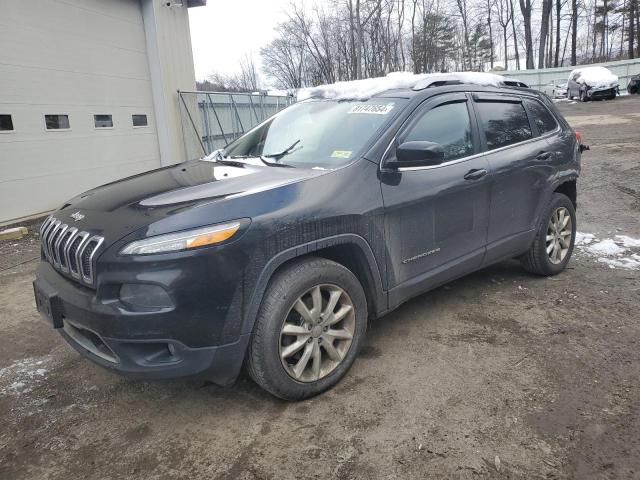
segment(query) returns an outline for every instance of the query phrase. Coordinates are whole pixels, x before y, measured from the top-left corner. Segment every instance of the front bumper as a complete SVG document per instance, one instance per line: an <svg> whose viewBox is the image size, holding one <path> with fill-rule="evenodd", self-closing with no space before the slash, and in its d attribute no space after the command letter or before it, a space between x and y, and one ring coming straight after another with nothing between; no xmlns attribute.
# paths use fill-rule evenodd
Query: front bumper
<svg viewBox="0 0 640 480"><path fill-rule="evenodd" d="M603 98L607 98L611 96L615 96L617 92L617 87L610 87L612 88L592 89L587 90L587 96L591 99Z"/></svg>
<svg viewBox="0 0 640 480"><path fill-rule="evenodd" d="M240 372L250 335L235 335L232 341L211 345L188 345L185 340L199 334L205 336L211 327L226 325L225 313L219 313L217 319L213 317L207 326L181 316L190 313L180 307L143 312L126 310L116 301L100 299L98 293L63 277L46 262L42 262L38 268L34 287L40 312L47 309L41 306L48 301L52 311L46 317L52 320L53 325L70 345L85 357L104 367L132 377L154 379L201 375L216 383L224 385L232 383ZM197 302L189 307L196 318L200 318Z"/></svg>

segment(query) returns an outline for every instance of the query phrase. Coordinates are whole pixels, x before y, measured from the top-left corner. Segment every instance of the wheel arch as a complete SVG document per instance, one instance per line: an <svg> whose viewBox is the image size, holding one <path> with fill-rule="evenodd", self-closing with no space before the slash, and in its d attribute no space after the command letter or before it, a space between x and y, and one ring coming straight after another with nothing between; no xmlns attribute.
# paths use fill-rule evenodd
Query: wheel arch
<svg viewBox="0 0 640 480"><path fill-rule="evenodd" d="M560 183L554 188L553 193L561 193L567 196L571 201L575 209L577 210L577 178L568 179Z"/></svg>
<svg viewBox="0 0 640 480"><path fill-rule="evenodd" d="M243 319L241 334L251 333L268 284L271 279L277 272L294 261L307 257L317 257L329 259L346 267L357 277L365 292L370 317L375 317L387 310L387 295L383 286L381 273L371 247L363 237L355 234L341 234L290 248L279 253L271 259L260 273Z"/></svg>

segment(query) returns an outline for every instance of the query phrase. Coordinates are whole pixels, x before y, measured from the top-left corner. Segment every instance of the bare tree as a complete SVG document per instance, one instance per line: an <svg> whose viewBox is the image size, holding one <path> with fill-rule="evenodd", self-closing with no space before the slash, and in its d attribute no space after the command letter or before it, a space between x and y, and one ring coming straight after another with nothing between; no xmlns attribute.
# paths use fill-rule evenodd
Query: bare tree
<svg viewBox="0 0 640 480"><path fill-rule="evenodd" d="M531 19L532 7L531 0L519 0L520 8L523 18L525 34L526 62L526 68L531 69L535 68L534 66L533 45L531 25Z"/></svg>
<svg viewBox="0 0 640 480"><path fill-rule="evenodd" d="M541 25L539 45L538 56L538 68L544 68L545 62L545 45L548 37L549 29L549 18L551 10L552 2L554 0L542 0L542 10Z"/></svg>

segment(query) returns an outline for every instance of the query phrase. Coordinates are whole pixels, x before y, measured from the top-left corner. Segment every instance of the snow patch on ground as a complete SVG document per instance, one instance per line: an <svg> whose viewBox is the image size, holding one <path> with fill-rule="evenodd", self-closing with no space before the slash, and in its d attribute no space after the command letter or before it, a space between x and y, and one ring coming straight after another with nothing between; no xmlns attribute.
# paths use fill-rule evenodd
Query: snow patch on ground
<svg viewBox="0 0 640 480"><path fill-rule="evenodd" d="M553 101L555 103L565 102L571 105L577 103L576 101L568 99L569 98L554 98Z"/></svg>
<svg viewBox="0 0 640 480"><path fill-rule="evenodd" d="M591 257L596 258L598 262L606 265L613 269L618 268L636 270L640 270L640 239L636 239L625 235L615 235L613 239L609 238L600 240L590 233L576 232L575 247L581 252L586 254Z"/></svg>
<svg viewBox="0 0 640 480"><path fill-rule="evenodd" d="M614 238L617 243L621 243L624 247L629 248L640 248L640 239L635 239L631 237L624 235L616 235Z"/></svg>
<svg viewBox="0 0 640 480"><path fill-rule="evenodd" d="M589 233L576 232L575 243L576 246L587 245L591 243L594 239L595 238L593 234Z"/></svg>
<svg viewBox="0 0 640 480"><path fill-rule="evenodd" d="M311 98L366 100L377 94L393 89L403 89L424 86L434 81L450 80L457 79L464 83L471 83L486 86L497 86L502 85L506 78L500 75L478 72L460 72L448 73L414 74L410 72L392 72L384 77L378 77L359 80L338 82L299 90L297 97L299 101Z"/></svg>
<svg viewBox="0 0 640 480"><path fill-rule="evenodd" d="M10 395L17 396L30 392L44 381L50 368L51 356L28 358L16 361L10 365L0 369L0 396L6 396Z"/></svg>
<svg viewBox="0 0 640 480"><path fill-rule="evenodd" d="M587 252L592 254L597 255L613 256L622 254L626 249L617 245L612 239L606 239L591 245L586 246L585 249Z"/></svg>

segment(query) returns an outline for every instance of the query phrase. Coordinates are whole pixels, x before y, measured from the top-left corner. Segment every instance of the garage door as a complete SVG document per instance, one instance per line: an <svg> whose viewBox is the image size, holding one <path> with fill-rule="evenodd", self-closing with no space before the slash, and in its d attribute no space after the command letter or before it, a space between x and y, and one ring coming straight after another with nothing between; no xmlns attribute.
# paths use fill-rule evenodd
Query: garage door
<svg viewBox="0 0 640 480"><path fill-rule="evenodd" d="M0 0L0 96L0 223L54 209L75 194L110 181L157 167L160 163L141 7L137 0L54 0L28 1Z"/></svg>

